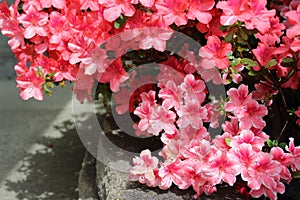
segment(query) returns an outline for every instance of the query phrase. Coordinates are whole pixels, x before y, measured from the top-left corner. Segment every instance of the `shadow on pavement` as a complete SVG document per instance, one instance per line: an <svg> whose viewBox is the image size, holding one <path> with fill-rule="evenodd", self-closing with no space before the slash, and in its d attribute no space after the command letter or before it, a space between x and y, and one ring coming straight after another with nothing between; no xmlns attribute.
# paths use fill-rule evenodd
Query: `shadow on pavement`
<svg viewBox="0 0 300 200"><path fill-rule="evenodd" d="M85 149L78 136L72 121L65 121L59 126L54 127L61 133L61 138L44 138L40 139L30 153L23 159L17 173L25 174L24 179L16 181L8 180L5 184L7 191L15 193L18 199L51 199L55 200L60 199L78 199L78 193L77 189L78 181L78 177L85 151Z"/></svg>

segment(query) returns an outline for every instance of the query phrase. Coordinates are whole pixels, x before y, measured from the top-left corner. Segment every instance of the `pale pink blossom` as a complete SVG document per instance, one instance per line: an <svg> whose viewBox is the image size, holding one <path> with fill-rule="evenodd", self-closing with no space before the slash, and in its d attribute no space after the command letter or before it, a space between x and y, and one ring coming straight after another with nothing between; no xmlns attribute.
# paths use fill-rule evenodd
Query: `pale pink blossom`
<svg viewBox="0 0 300 200"><path fill-rule="evenodd" d="M157 135L163 130L167 133L171 134L175 133L176 128L174 124L176 116L176 114L172 111L167 110L167 109L162 106L158 106L151 114L151 118L149 121L151 125L151 126L148 130L148 132L152 133L153 135Z"/></svg>
<svg viewBox="0 0 300 200"><path fill-rule="evenodd" d="M148 181L153 181L155 178L154 170L157 169L158 165L158 160L156 157L152 157L151 154L150 150L146 149L148 150L144 150L140 153L140 157L138 157L136 156L133 160L133 167L130 171L130 175L131 174L135 176L142 176Z"/></svg>

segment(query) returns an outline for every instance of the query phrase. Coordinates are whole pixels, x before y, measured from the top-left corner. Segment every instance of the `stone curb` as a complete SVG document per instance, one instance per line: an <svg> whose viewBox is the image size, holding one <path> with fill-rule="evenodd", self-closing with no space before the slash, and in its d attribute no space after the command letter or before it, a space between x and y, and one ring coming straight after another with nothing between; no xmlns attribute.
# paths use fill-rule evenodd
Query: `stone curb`
<svg viewBox="0 0 300 200"><path fill-rule="evenodd" d="M79 200L99 200L99 198L97 194L96 175L96 159L88 152L86 152L85 155L84 160L83 158L82 168L79 174L79 182L78 186Z"/></svg>

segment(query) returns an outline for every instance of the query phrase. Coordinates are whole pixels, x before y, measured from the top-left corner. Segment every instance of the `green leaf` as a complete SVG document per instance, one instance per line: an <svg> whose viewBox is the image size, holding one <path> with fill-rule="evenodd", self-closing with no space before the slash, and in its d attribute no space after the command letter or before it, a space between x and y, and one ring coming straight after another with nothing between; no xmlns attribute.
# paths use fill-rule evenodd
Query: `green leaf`
<svg viewBox="0 0 300 200"><path fill-rule="evenodd" d="M243 58L242 60L241 58L241 63L244 65L251 66L249 67L258 66L258 64L253 60L249 58Z"/></svg>
<svg viewBox="0 0 300 200"><path fill-rule="evenodd" d="M225 37L225 39L224 37L225 42L231 42L233 38L234 34L234 31L236 30L232 29Z"/></svg>
<svg viewBox="0 0 300 200"><path fill-rule="evenodd" d="M278 146L278 140L273 140L273 146L276 147Z"/></svg>
<svg viewBox="0 0 300 200"><path fill-rule="evenodd" d="M234 67L240 64L241 60L240 58L236 58L238 59L233 59L230 63L230 65Z"/></svg>
<svg viewBox="0 0 300 200"><path fill-rule="evenodd" d="M223 26L223 25L219 27L219 30L223 31L228 30L229 27L227 26Z"/></svg>
<svg viewBox="0 0 300 200"><path fill-rule="evenodd" d="M282 149L286 149L284 148L288 145L286 143L282 142L281 144L280 142L278 146Z"/></svg>
<svg viewBox="0 0 300 200"><path fill-rule="evenodd" d="M126 16L125 18L123 14L121 14L119 18L114 22L114 26L116 29L120 29L125 23L127 19Z"/></svg>
<svg viewBox="0 0 300 200"><path fill-rule="evenodd" d="M268 147L272 147L273 143L271 140L267 140L266 142Z"/></svg>
<svg viewBox="0 0 300 200"><path fill-rule="evenodd" d="M231 138L225 138L225 143L230 147L231 147L230 144L231 142Z"/></svg>
<svg viewBox="0 0 300 200"><path fill-rule="evenodd" d="M300 171L295 171L297 172L292 172L293 179L294 178L300 178Z"/></svg>
<svg viewBox="0 0 300 200"><path fill-rule="evenodd" d="M254 71L252 70L248 72L248 75L251 76L257 76L257 72Z"/></svg>
<svg viewBox="0 0 300 200"><path fill-rule="evenodd" d="M289 57L287 57L283 59L282 62L283 63L289 63L294 62L294 59Z"/></svg>
<svg viewBox="0 0 300 200"><path fill-rule="evenodd" d="M281 63L282 66L287 67L293 67L294 65L294 61L295 63L294 59L290 58L291 57L287 57L283 59Z"/></svg>
<svg viewBox="0 0 300 200"><path fill-rule="evenodd" d="M273 59L272 59L266 64L266 66L264 67L269 68L274 66L278 63L277 60Z"/></svg>
<svg viewBox="0 0 300 200"><path fill-rule="evenodd" d="M242 40L247 41L248 40L248 36L242 27L241 29L240 27L238 34L239 32L238 36L240 36Z"/></svg>

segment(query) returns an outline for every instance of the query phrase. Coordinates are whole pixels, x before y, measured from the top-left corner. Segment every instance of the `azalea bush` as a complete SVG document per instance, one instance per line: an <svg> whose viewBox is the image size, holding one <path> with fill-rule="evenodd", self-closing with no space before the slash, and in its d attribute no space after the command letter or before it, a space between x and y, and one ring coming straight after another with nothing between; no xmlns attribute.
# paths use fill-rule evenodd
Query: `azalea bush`
<svg viewBox="0 0 300 200"><path fill-rule="evenodd" d="M9 7L5 1L0 4L0 27L2 34L9 37L9 44L18 61L15 67L17 85L22 99L26 100L32 98L43 101L45 94L52 95L51 89L57 85L63 86L66 81L75 82L74 91L79 101L93 101L93 85L97 83L96 99L101 94L104 100L113 95L116 112L120 114L129 113L134 119L135 134L142 137L157 136L164 143L159 158L152 155L149 149L142 150L139 157L133 158L133 167L130 172L130 180L167 190L174 184L180 189L194 188L196 198L204 193L208 195L217 191L217 185L225 183L231 186L241 185L240 192L247 196L258 197L264 196L277 200L277 193L284 194L286 185L294 178L299 177L300 163L299 129L300 123L299 81L300 77L300 0L294 0L236 0L219 1L209 0L121 0L18 0ZM153 62L152 69L156 71L145 75L138 66ZM213 94L214 87L221 86L225 89L226 95ZM221 133L211 137L210 130L219 128ZM180 34L192 39L188 43Z"/></svg>

